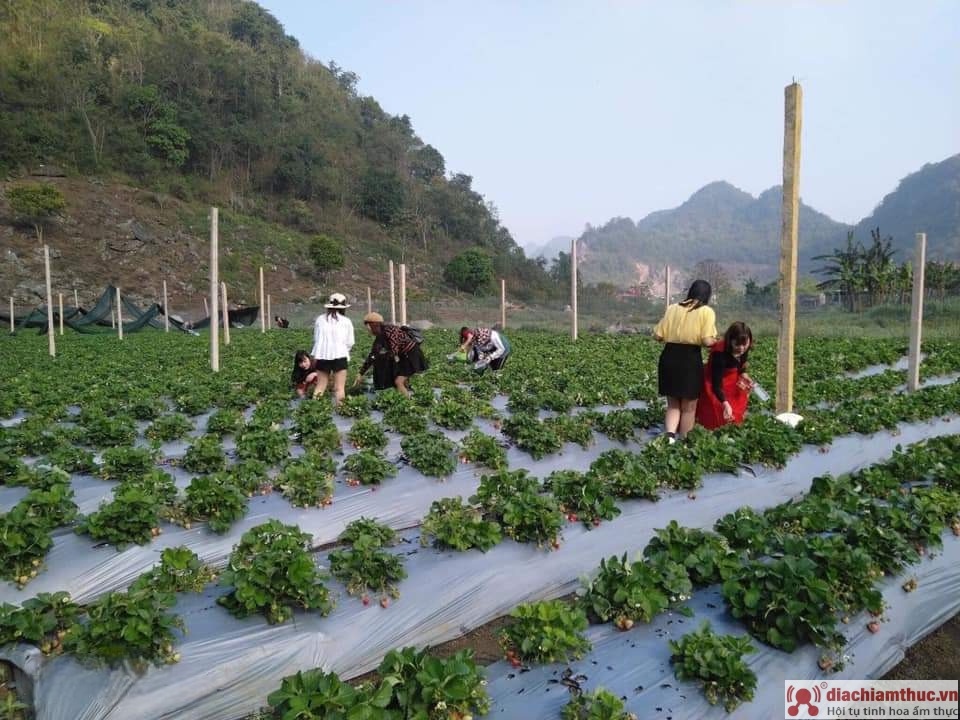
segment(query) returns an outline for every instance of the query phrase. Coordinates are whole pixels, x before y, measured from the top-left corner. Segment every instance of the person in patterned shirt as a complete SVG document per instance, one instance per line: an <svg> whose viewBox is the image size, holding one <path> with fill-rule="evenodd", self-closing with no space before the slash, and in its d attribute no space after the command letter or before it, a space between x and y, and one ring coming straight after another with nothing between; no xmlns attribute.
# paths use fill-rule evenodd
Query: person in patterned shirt
<svg viewBox="0 0 960 720"><path fill-rule="evenodd" d="M379 390L393 387L405 395L409 395L409 378L414 374L425 371L429 366L419 344L405 328L394 324L386 323L380 313L372 312L364 316L363 321L369 332L375 338L370 351L354 383L356 387L368 370L373 367L374 389Z"/></svg>

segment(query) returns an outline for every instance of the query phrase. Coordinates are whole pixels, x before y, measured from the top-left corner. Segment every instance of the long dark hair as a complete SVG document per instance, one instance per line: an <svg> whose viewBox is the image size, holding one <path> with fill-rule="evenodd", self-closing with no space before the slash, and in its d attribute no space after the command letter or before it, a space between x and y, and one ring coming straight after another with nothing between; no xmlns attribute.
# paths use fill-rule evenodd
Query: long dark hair
<svg viewBox="0 0 960 720"><path fill-rule="evenodd" d="M291 384L295 386L302 383L311 370L301 368L300 364L303 359L312 359L309 354L309 353L303 350L298 350L295 354L293 369L291 376Z"/></svg>
<svg viewBox="0 0 960 720"><path fill-rule="evenodd" d="M339 316L345 316L345 308L328 308L326 314L327 318L339 320Z"/></svg>
<svg viewBox="0 0 960 720"><path fill-rule="evenodd" d="M679 304L692 310L702 306L708 305L712 293L712 289L710 283L702 279L698 279L693 282L689 289L685 300Z"/></svg>
<svg viewBox="0 0 960 720"><path fill-rule="evenodd" d="M724 347L726 352L732 354L732 348L734 343L739 344L749 343L748 348L741 357L741 364L745 366L749 351L753 346L753 339L751 330L745 322L738 321L731 324L724 335Z"/></svg>

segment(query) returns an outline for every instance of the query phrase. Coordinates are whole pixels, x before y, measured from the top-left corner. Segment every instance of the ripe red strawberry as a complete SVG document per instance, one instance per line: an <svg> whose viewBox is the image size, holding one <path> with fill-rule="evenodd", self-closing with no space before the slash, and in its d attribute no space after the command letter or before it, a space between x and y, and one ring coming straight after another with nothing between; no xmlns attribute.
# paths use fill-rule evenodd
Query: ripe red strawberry
<svg viewBox="0 0 960 720"><path fill-rule="evenodd" d="M385 609L389 606L390 602L389 598L387 596L383 596L382 598L381 596L380 603L381 607Z"/></svg>
<svg viewBox="0 0 960 720"><path fill-rule="evenodd" d="M876 621L872 621L867 625L867 629L872 633L875 634L879 632L880 628L880 623Z"/></svg>
<svg viewBox="0 0 960 720"><path fill-rule="evenodd" d="M368 595L364 594L361 599L364 606L368 606L370 602L370 599Z"/></svg>

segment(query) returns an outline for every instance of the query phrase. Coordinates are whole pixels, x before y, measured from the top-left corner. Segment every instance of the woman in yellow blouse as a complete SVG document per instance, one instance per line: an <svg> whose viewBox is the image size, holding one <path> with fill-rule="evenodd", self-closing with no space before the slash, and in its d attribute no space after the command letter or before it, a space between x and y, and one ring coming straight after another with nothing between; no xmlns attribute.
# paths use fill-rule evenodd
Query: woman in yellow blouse
<svg viewBox="0 0 960 720"><path fill-rule="evenodd" d="M658 386L659 394L666 397L665 430L670 443L674 443L678 435L682 437L691 430L695 422L697 401L703 382L703 365L701 348L715 344L717 336L715 312L708 305L711 294L711 285L703 280L696 280L691 286L684 301L670 305L654 330L655 339L666 344L658 361Z"/></svg>

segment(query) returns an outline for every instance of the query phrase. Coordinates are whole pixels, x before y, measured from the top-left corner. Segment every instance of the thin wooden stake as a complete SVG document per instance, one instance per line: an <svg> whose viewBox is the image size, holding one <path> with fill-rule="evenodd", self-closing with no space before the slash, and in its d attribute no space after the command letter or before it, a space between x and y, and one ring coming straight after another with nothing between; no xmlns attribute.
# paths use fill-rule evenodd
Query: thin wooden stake
<svg viewBox="0 0 960 720"><path fill-rule="evenodd" d="M391 259L388 266L389 270L390 302L391 313L390 318L391 325L396 323L396 298L394 274L394 264Z"/></svg>
<svg viewBox="0 0 960 720"><path fill-rule="evenodd" d="M46 301L47 307L48 341L48 352L51 357L56 357L56 343L54 333L53 317L51 276L49 254L49 249L47 245L44 245L45 280L47 300Z"/></svg>
<svg viewBox="0 0 960 720"><path fill-rule="evenodd" d="M75 309L79 310L79 305L78 292L76 288L73 289L75 304Z"/></svg>
<svg viewBox="0 0 960 720"><path fill-rule="evenodd" d="M121 307L121 292L118 286L116 290L117 322L118 338L121 342L123 339L123 325Z"/></svg>
<svg viewBox="0 0 960 720"><path fill-rule="evenodd" d="M223 327L223 336L225 345L230 345L229 306L227 296L227 288L225 282L221 281L220 285L221 289L221 296L222 308L221 312Z"/></svg>
<svg viewBox="0 0 960 720"><path fill-rule="evenodd" d="M167 284L166 280L164 279L162 284L163 296L164 322L165 332L169 332L170 328L169 321L169 316L170 312L168 299Z"/></svg>
<svg viewBox="0 0 960 720"><path fill-rule="evenodd" d="M407 323L406 283L406 265L403 263L400 264L400 325L406 325Z"/></svg>
<svg viewBox="0 0 960 720"><path fill-rule="evenodd" d="M218 311L219 283L218 260L218 208L210 207L210 284L209 288L210 302L208 314L210 318L210 354L211 368L213 372L219 372L220 368L219 355L219 315Z"/></svg>
<svg viewBox="0 0 960 720"><path fill-rule="evenodd" d="M203 300L204 311L207 317L210 317L210 314L208 302L206 297L205 296L201 299Z"/></svg>
<svg viewBox="0 0 960 720"><path fill-rule="evenodd" d="M273 318L271 306L271 297L269 294L266 296L267 310L267 319L268 329L272 329Z"/></svg>
<svg viewBox="0 0 960 720"><path fill-rule="evenodd" d="M501 278L501 319L500 323L502 328L506 329L506 300L505 279Z"/></svg>
<svg viewBox="0 0 960 720"><path fill-rule="evenodd" d="M263 266L260 266L259 271L259 282L260 316L261 332L266 333L266 310L265 303L264 280Z"/></svg>
<svg viewBox="0 0 960 720"><path fill-rule="evenodd" d="M110 310L111 318L111 328L115 330L116 328L116 313L115 309L112 305Z"/></svg>
<svg viewBox="0 0 960 720"><path fill-rule="evenodd" d="M59 310L59 335L63 336L64 332L64 321L63 298L63 294L58 292Z"/></svg>
<svg viewBox="0 0 960 720"><path fill-rule="evenodd" d="M801 148L802 104L802 91L799 84L793 83L785 88L785 119L783 155L783 186L780 269L780 329L778 343L776 413L790 413L793 408L794 361L794 348L796 323L799 199L799 179Z"/></svg>
<svg viewBox="0 0 960 720"><path fill-rule="evenodd" d="M14 297L10 296L9 300L10 310L10 332L11 334L15 333L15 310Z"/></svg>
<svg viewBox="0 0 960 720"><path fill-rule="evenodd" d="M916 392L920 387L920 376L922 329L925 274L926 233L917 233L913 274L910 339L908 362L908 392Z"/></svg>
<svg viewBox="0 0 960 720"><path fill-rule="evenodd" d="M575 342L578 338L578 303L577 280L577 257L576 238L571 242L571 304L572 316L571 337Z"/></svg>
<svg viewBox="0 0 960 720"><path fill-rule="evenodd" d="M367 290L367 313L372 312L372 296L371 289L368 285Z"/></svg>
<svg viewBox="0 0 960 720"><path fill-rule="evenodd" d="M672 286L671 269L668 264L665 268L665 307L669 307L671 299L672 293Z"/></svg>

